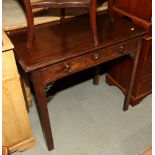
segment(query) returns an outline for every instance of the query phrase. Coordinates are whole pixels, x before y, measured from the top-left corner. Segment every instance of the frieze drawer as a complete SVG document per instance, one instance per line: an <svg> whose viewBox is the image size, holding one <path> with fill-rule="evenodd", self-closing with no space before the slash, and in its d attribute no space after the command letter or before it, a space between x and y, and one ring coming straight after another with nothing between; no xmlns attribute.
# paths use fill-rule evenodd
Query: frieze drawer
<svg viewBox="0 0 155 155"><path fill-rule="evenodd" d="M55 64L42 69L43 77L44 84L46 84L52 81L52 80L54 81L70 74L72 74L79 71L84 69L89 68L96 65L107 61L121 56L130 53L135 52L137 47L137 39L133 39L117 44L113 45L113 46L94 51L81 56L76 57L72 59L67 60L60 63Z"/></svg>

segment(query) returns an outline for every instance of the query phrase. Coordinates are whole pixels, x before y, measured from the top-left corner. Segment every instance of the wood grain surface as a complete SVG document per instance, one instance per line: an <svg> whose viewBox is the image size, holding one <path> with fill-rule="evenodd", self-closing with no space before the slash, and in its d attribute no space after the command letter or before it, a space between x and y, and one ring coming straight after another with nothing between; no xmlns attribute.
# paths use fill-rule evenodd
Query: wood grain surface
<svg viewBox="0 0 155 155"><path fill-rule="evenodd" d="M25 105L25 101L23 96L23 92L21 86L20 80L20 76L19 76L13 51L13 46L5 34L4 32L3 35L3 39L5 48L3 48L4 50L2 54L2 145L7 147L8 149L9 147L10 152L18 151L22 151L31 147L35 144L35 140L34 139L29 121L28 116Z"/></svg>
<svg viewBox="0 0 155 155"><path fill-rule="evenodd" d="M36 27L34 43L32 49L27 50L26 39L27 41L26 29L15 30L13 31L9 31L9 36L15 47L15 55L21 65L26 72L39 68L43 67L62 61L66 60L72 57L80 56L84 53L93 51L104 47L111 44L115 44L131 37L135 37L140 34L145 34L147 31L133 24L129 21L124 19L117 19L113 21L110 20L108 15L106 13L98 16L97 23L98 21L98 28L99 46L95 47L89 24L89 18L87 15L74 18L66 20L62 23L56 22L40 25ZM134 32L130 29L134 27ZM20 40L17 38L21 38Z"/></svg>

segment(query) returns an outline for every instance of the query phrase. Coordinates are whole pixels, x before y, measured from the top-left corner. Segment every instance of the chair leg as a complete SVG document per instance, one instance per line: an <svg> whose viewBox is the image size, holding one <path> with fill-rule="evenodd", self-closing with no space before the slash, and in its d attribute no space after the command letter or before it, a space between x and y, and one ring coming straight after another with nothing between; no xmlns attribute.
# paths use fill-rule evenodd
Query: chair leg
<svg viewBox="0 0 155 155"><path fill-rule="evenodd" d="M113 7L114 3L113 5L114 1L115 0L108 0L108 12L111 19L113 20Z"/></svg>
<svg viewBox="0 0 155 155"><path fill-rule="evenodd" d="M60 21L63 21L65 18L65 8L62 8L60 9L61 13Z"/></svg>
<svg viewBox="0 0 155 155"><path fill-rule="evenodd" d="M30 48L32 47L32 43L34 38L34 21L33 14L30 2L30 0L24 0L26 12L28 27L27 37L28 39L28 46L27 44L28 48Z"/></svg>
<svg viewBox="0 0 155 155"><path fill-rule="evenodd" d="M93 84L95 85L99 85L100 71L100 66L96 66L95 69L95 71L93 79Z"/></svg>
<svg viewBox="0 0 155 155"><path fill-rule="evenodd" d="M96 47L98 44L98 39L97 30L96 15L96 2L97 4L96 0L91 0L90 5L90 22L91 30L93 34L93 39Z"/></svg>
<svg viewBox="0 0 155 155"><path fill-rule="evenodd" d="M34 37L34 28L32 28L30 27L28 31L27 37L28 39L28 46L27 44L28 48L31 48L33 43Z"/></svg>

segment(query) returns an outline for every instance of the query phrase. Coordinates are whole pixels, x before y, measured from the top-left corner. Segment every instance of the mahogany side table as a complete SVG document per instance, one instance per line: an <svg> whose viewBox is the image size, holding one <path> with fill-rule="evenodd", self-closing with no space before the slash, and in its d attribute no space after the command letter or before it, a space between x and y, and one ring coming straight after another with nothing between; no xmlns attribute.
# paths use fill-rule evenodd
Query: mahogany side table
<svg viewBox="0 0 155 155"><path fill-rule="evenodd" d="M14 52L17 60L22 68L28 75L33 84L34 89L40 118L43 130L47 144L48 150L52 150L54 147L51 128L49 116L46 101L45 87L51 83L59 79L64 77L86 69L117 58L125 55L129 55L133 62L130 81L128 86L128 90L125 96L123 110L127 110L129 105L134 78L141 46L141 42L143 35L147 33L147 31L133 24L126 19L122 18L117 18L112 21L107 13L102 14L98 15L97 20L98 31L99 45L95 47L91 34L91 30L89 26L89 16L85 15L70 19L68 19L62 23L57 22L40 25L36 27L35 38L32 48L28 50L26 44L27 37L26 36L26 29L15 30L7 33L13 43L15 48Z"/></svg>

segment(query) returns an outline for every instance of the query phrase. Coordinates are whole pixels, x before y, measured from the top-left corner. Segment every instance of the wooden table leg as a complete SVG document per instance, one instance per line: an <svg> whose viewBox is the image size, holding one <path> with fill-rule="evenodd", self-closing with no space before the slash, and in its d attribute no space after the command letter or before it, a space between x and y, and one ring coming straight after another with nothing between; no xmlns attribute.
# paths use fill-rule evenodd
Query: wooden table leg
<svg viewBox="0 0 155 155"><path fill-rule="evenodd" d="M37 70L32 72L32 76L31 76L34 88L36 100L37 102L38 110L43 131L45 138L45 139L47 143L48 150L50 150L54 149L54 146L53 141L51 128L49 116L47 106L46 100L45 87L43 83L42 75L40 71L41 70Z"/></svg>
<svg viewBox="0 0 155 155"><path fill-rule="evenodd" d="M131 75L129 84L128 88L126 92L124 103L123 108L124 111L127 111L128 109L131 98L133 86L135 78L135 76L137 68L139 56L141 47L142 39L139 39L138 44L137 50L134 58L133 59L133 65Z"/></svg>
<svg viewBox="0 0 155 155"><path fill-rule="evenodd" d="M100 73L100 66L96 66L95 69L95 71L93 79L93 84L95 85L99 85Z"/></svg>

